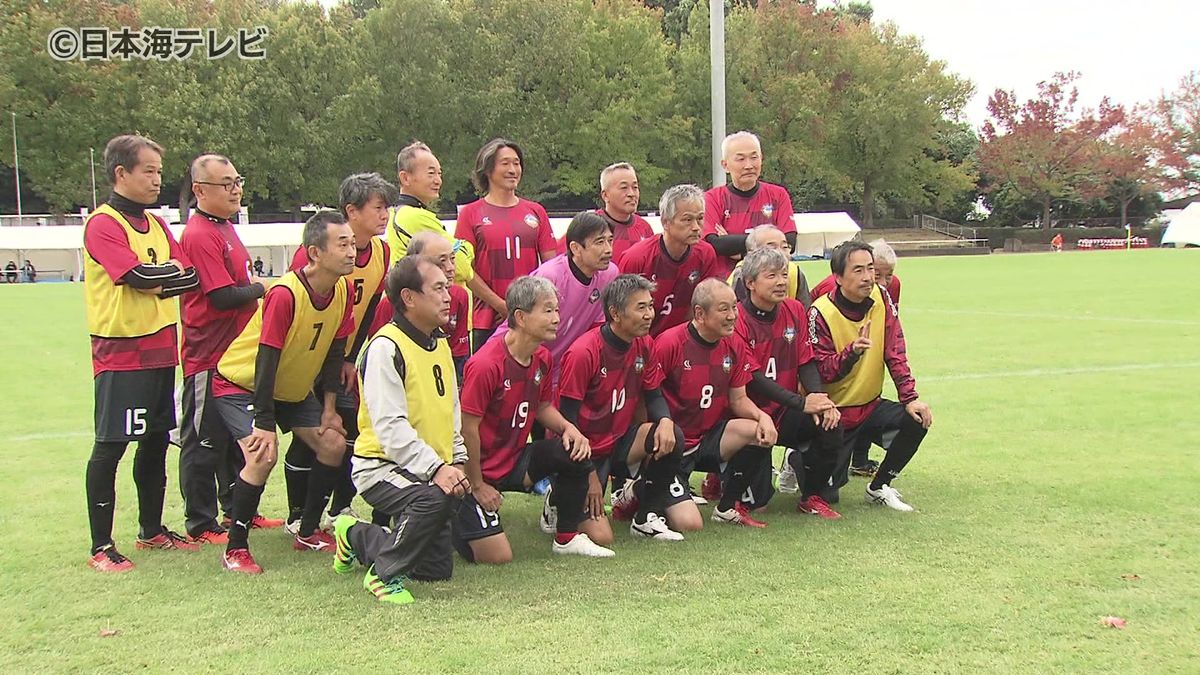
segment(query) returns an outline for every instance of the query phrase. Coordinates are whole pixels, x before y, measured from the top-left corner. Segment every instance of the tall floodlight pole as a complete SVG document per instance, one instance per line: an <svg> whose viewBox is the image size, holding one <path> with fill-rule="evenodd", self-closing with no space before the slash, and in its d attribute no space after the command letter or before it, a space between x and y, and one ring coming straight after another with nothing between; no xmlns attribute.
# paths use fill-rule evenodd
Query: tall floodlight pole
<svg viewBox="0 0 1200 675"><path fill-rule="evenodd" d="M16 117L15 112L11 112L14 159L14 167L16 190L16 200L18 220L18 225L21 224L21 218L23 214L21 197L19 173L19 163L17 143Z"/></svg>
<svg viewBox="0 0 1200 675"><path fill-rule="evenodd" d="M719 186L725 184L725 173L721 166L721 144L726 134L725 105L725 48L724 25L724 0L710 0L710 40L712 123L712 186Z"/></svg>
<svg viewBox="0 0 1200 675"><path fill-rule="evenodd" d="M89 148L91 184L93 201L93 212L97 207L97 197L95 175L94 148Z"/></svg>

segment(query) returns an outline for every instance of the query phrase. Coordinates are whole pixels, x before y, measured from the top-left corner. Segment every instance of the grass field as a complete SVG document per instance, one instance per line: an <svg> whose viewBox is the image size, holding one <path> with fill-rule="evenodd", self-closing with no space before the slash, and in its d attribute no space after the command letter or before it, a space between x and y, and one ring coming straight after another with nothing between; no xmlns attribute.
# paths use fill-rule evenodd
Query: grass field
<svg viewBox="0 0 1200 675"><path fill-rule="evenodd" d="M459 565L451 583L414 585L418 603L405 608L380 606L354 579L334 576L326 556L294 553L281 531L255 533L251 541L267 573L253 579L221 571L217 546L193 554L133 551L136 501L130 478L132 451L122 465L115 538L138 566L132 574L104 577L84 567L88 546L82 477L91 442L92 393L80 287L69 283L0 288L0 439L0 532L2 672L177 670L191 672L845 672L850 673L1073 672L1200 673L1200 395L1200 252L1157 250L902 260L903 318L918 389L934 410L935 426L898 486L920 512L906 516L864 504L860 477L843 490L840 522L822 522L794 514L795 497L780 494L767 510L768 530L750 531L712 524L677 546L633 540L619 527L615 560L560 559L537 528L538 499L511 497L504 515L518 561L504 569ZM285 510L281 474L266 490L263 512L277 516ZM182 530L181 504L172 474L166 513L167 524ZM1125 631L1100 626L1107 614L1128 619ZM828 269L815 262L807 268L814 284Z"/></svg>

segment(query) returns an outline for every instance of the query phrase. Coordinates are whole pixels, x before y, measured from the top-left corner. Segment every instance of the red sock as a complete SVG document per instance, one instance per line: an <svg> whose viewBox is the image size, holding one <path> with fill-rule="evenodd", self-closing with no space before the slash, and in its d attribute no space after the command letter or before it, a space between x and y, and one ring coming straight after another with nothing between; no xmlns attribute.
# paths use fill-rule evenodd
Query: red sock
<svg viewBox="0 0 1200 675"><path fill-rule="evenodd" d="M560 545L565 545L572 541L577 534L577 532L572 532L568 533L560 533L556 534L555 538L555 542Z"/></svg>

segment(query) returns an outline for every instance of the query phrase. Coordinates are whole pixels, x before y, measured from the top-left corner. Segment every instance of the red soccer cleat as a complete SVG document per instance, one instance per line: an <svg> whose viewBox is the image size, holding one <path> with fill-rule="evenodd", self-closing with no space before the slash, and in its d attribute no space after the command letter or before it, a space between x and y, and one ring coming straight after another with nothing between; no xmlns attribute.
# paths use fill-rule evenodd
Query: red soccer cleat
<svg viewBox="0 0 1200 675"><path fill-rule="evenodd" d="M180 535L165 528L161 533L149 539L138 538L135 543L135 548L140 550L153 549L169 550L198 551L201 546L197 543L193 542L186 539Z"/></svg>
<svg viewBox="0 0 1200 675"><path fill-rule="evenodd" d="M327 533L318 529L311 535L307 537L295 536L293 544L293 548L298 551L315 551L332 553L335 550L336 544L335 540Z"/></svg>
<svg viewBox="0 0 1200 675"><path fill-rule="evenodd" d="M200 544L217 544L224 545L228 543L228 534L223 530L207 530L195 536L189 536L188 540L193 543Z"/></svg>
<svg viewBox="0 0 1200 675"><path fill-rule="evenodd" d="M275 519L267 518L258 513L251 521L249 529L274 529L281 528L285 522L283 519ZM231 526L232 521L227 515L222 521L221 525L227 529Z"/></svg>
<svg viewBox="0 0 1200 675"><path fill-rule="evenodd" d="M711 516L712 521L746 526L756 528L763 528L767 527L767 523L753 518L745 505L739 501L730 509L726 510L714 509Z"/></svg>
<svg viewBox="0 0 1200 675"><path fill-rule="evenodd" d="M223 564L226 570L251 575L261 574L263 570L255 561L248 549L243 548L226 551L223 556Z"/></svg>
<svg viewBox="0 0 1200 675"><path fill-rule="evenodd" d="M715 502L719 501L722 495L722 487L720 477L717 473L708 473L701 486L701 496L710 502Z"/></svg>
<svg viewBox="0 0 1200 675"><path fill-rule="evenodd" d="M88 566L100 572L109 573L121 573L132 571L134 567L131 561L126 558L116 550L114 545L110 544L94 554L88 561Z"/></svg>
<svg viewBox="0 0 1200 675"><path fill-rule="evenodd" d="M811 495L802 499L797 505L797 511L801 513L815 515L823 519L833 520L841 518L841 514L832 509L826 501L818 495Z"/></svg>
<svg viewBox="0 0 1200 675"><path fill-rule="evenodd" d="M639 506L639 501L633 488L632 482L614 492L611 496L611 514L614 520L627 522L632 521Z"/></svg>

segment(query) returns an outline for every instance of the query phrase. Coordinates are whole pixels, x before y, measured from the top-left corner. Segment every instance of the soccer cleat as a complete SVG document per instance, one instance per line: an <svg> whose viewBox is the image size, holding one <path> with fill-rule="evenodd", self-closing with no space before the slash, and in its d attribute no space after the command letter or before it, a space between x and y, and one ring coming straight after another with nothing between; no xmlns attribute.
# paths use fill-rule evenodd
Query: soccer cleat
<svg viewBox="0 0 1200 675"><path fill-rule="evenodd" d="M357 557L352 548L348 536L350 528L362 521L349 515L341 514L333 520L332 534L335 543L333 569L337 574L346 574L353 571Z"/></svg>
<svg viewBox="0 0 1200 675"><path fill-rule="evenodd" d="M722 488L720 476L717 473L711 472L707 474L701 486L701 494L703 498L710 502L719 501L722 495Z"/></svg>
<svg viewBox="0 0 1200 675"><path fill-rule="evenodd" d="M88 562L88 566L100 572L109 573L121 573L130 571L134 569L133 563L119 553L112 543L103 547L92 556Z"/></svg>
<svg viewBox="0 0 1200 675"><path fill-rule="evenodd" d="M792 494L799 491L798 479L794 469L788 461L792 453L797 451L789 448L785 452L784 459L778 474L777 487L778 491L782 493Z"/></svg>
<svg viewBox="0 0 1200 675"><path fill-rule="evenodd" d="M135 543L135 548L139 550L151 549L197 551L200 549L200 544L189 541L180 535L164 527L161 533L149 539L138 538Z"/></svg>
<svg viewBox="0 0 1200 675"><path fill-rule="evenodd" d="M797 505L797 511L806 514L816 515L823 519L833 520L841 518L841 514L832 509L819 495L811 495L799 501Z"/></svg>
<svg viewBox="0 0 1200 675"><path fill-rule="evenodd" d="M542 495L547 493L551 487L551 482L549 476L540 480L535 484L533 485L532 490L535 494Z"/></svg>
<svg viewBox="0 0 1200 675"><path fill-rule="evenodd" d="M671 529L664 519L652 512L647 514L645 523L638 523L635 519L630 525L630 535L664 541L684 541L684 536L680 533Z"/></svg>
<svg viewBox="0 0 1200 675"><path fill-rule="evenodd" d="M352 507L347 507L335 514L323 513L319 528L327 532L332 532L336 518L345 515L353 518L356 520L362 520L362 518L354 511Z"/></svg>
<svg viewBox="0 0 1200 675"><path fill-rule="evenodd" d="M612 509L611 514L614 520L621 521L632 521L639 505L639 502L634 489L635 482L628 482L626 486L613 492L611 496L611 501Z"/></svg>
<svg viewBox="0 0 1200 675"><path fill-rule="evenodd" d="M877 490L872 490L869 485L866 490L866 499L868 503L882 505L901 512L911 512L915 510L912 506L902 501L902 495L896 490L889 485L884 484Z"/></svg>
<svg viewBox="0 0 1200 675"><path fill-rule="evenodd" d="M335 543L332 537L326 532L319 530L315 530L312 535L305 537L298 535L295 536L293 542L293 548L298 551L334 552L335 548Z"/></svg>
<svg viewBox="0 0 1200 675"><path fill-rule="evenodd" d="M225 569L229 571L252 575L262 574L263 570L256 562L250 553L248 549L242 548L225 551L222 560Z"/></svg>
<svg viewBox="0 0 1200 675"><path fill-rule="evenodd" d="M228 543L228 535L226 531L222 529L208 529L197 535L188 537L189 542L200 544L217 544L224 545Z"/></svg>
<svg viewBox="0 0 1200 675"><path fill-rule="evenodd" d="M870 477L874 476L879 466L878 462L871 460L867 460L863 465L849 467L849 473L855 476Z"/></svg>
<svg viewBox="0 0 1200 675"><path fill-rule="evenodd" d="M251 521L249 529L274 529L283 527L286 522L282 519L274 519L266 518L260 514L256 514ZM222 519L221 525L227 529L231 526L232 522L231 518L227 516Z"/></svg>
<svg viewBox="0 0 1200 675"><path fill-rule="evenodd" d="M713 510L711 518L714 522L718 522L741 525L756 528L763 528L767 527L767 523L753 518L745 505L740 501L735 503L731 509L723 510L716 508Z"/></svg>
<svg viewBox="0 0 1200 675"><path fill-rule="evenodd" d="M610 549L601 546L593 542L585 533L579 532L566 544L561 544L555 541L552 546L553 552L557 554L571 554L589 557L606 558L615 556L615 552Z"/></svg>
<svg viewBox="0 0 1200 675"><path fill-rule="evenodd" d="M703 506L709 504L709 500L700 495L698 495L694 492L690 492L691 501L698 506Z"/></svg>
<svg viewBox="0 0 1200 675"><path fill-rule="evenodd" d="M365 575L363 581L363 587L374 595L381 602L396 604L410 604L414 602L414 598L402 583L406 580L402 577L397 577L385 582L376 574L372 565Z"/></svg>
<svg viewBox="0 0 1200 675"><path fill-rule="evenodd" d="M558 515L556 506L551 505L552 488L545 493L543 508L539 520L539 527L543 533L552 535L556 533Z"/></svg>
<svg viewBox="0 0 1200 675"><path fill-rule="evenodd" d="M300 527L301 520L298 518L294 520L287 520L283 526L284 531L293 536L298 536Z"/></svg>

